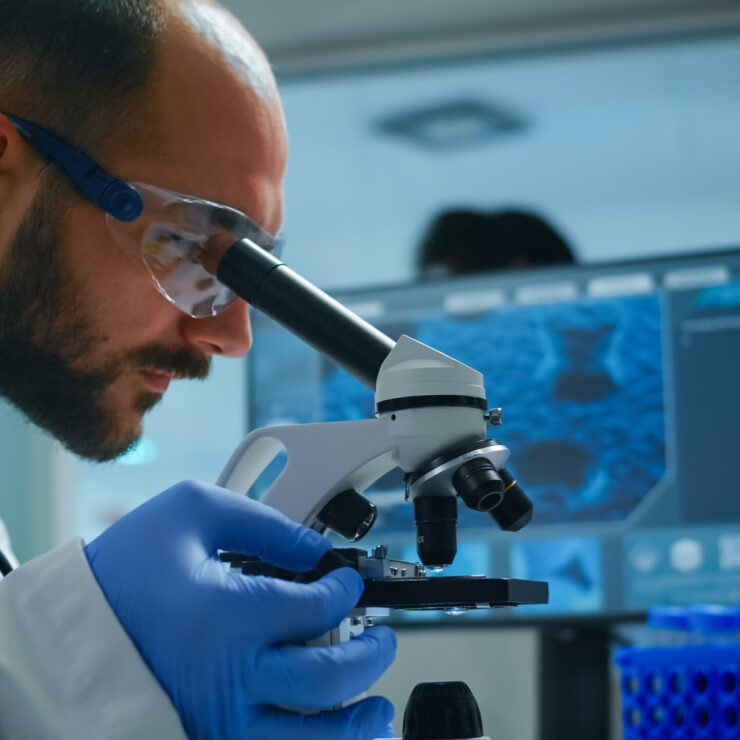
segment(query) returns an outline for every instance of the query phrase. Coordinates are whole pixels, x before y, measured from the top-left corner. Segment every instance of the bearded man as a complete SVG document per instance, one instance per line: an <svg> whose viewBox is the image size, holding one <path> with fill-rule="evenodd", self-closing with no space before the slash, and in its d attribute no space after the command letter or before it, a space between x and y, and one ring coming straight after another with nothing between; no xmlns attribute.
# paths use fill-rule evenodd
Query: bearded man
<svg viewBox="0 0 740 740"><path fill-rule="evenodd" d="M273 249L282 217L286 135L276 84L264 54L234 18L211 0L4 0L0 6L0 394L76 454L95 461L114 460L140 438L144 413L160 401L171 380L206 377L212 355L242 356L251 342L247 306L187 258L188 251L220 231ZM225 573L218 559L219 549L240 550L293 570L311 570L331 546L324 537L241 495L191 480L177 484L124 517L90 544L76 540L13 570L9 551L0 560L5 576L0 583L0 737L38 740L152 738L372 738L387 734L393 710L387 699L372 697L339 709L303 714L280 708L290 704L320 708L342 705L368 688L392 662L396 640L389 628L374 628L348 643L326 649L302 645L336 625L357 603L363 584L357 572L342 568L309 585Z"/></svg>

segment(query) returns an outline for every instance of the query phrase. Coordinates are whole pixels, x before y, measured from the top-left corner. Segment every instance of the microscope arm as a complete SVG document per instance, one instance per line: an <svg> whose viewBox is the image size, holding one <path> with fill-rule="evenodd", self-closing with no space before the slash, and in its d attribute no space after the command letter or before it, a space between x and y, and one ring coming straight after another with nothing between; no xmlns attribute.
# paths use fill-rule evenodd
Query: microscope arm
<svg viewBox="0 0 740 740"><path fill-rule="evenodd" d="M262 502L277 509L295 521L313 526L322 510L337 494L347 490L362 491L397 465L397 451L387 433L387 424L385 418L356 421L277 426L258 429L250 433L236 450L227 464L218 482L222 486L241 493L247 492L270 462L283 450L288 454L283 471L262 498Z"/></svg>
<svg viewBox="0 0 740 740"><path fill-rule="evenodd" d="M233 454L218 480L219 485L241 493L248 492L258 477L281 451L288 453L284 469L262 498L262 502L274 507L291 518L308 526L317 526L317 518L336 529L320 515L337 495L346 491L362 492L387 472L398 466L408 472L413 470L440 451L484 436L485 426L481 414L473 409L453 407L402 410L367 420L265 427L251 432ZM503 445L491 445L485 454L495 467L502 468L509 453ZM348 540L360 539L339 530ZM359 526L364 518L359 512L360 520L354 523Z"/></svg>

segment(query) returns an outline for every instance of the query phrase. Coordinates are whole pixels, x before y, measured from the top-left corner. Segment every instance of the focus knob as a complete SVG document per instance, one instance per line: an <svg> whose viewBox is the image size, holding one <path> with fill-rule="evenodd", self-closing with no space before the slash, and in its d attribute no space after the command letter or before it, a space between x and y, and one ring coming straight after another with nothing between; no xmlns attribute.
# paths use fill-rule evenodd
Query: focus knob
<svg viewBox="0 0 740 740"><path fill-rule="evenodd" d="M481 715L476 701L469 687L463 682L437 682L435 683L420 683L413 690L406 707L403 723L403 740L464 740L481 738L483 734Z"/></svg>
<svg viewBox="0 0 740 740"><path fill-rule="evenodd" d="M321 522L350 541L356 541L360 539L368 532L375 522L377 517L377 509L373 504L360 494L351 488L337 494L324 507L318 517Z"/></svg>

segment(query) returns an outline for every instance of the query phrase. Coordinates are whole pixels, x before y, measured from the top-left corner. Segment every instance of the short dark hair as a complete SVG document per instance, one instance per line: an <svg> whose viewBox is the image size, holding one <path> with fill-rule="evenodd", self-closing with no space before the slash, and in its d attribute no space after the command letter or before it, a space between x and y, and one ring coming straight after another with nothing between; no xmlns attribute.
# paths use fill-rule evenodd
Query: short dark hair
<svg viewBox="0 0 740 740"><path fill-rule="evenodd" d="M440 212L429 226L419 248L418 266L423 273L437 267L444 267L448 273L467 273L499 270L508 268L571 263L575 262L572 250L556 230L540 216L532 212L513 209L487 212L459 209Z"/></svg>
<svg viewBox="0 0 740 740"><path fill-rule="evenodd" d="M154 67L158 41L164 28L165 15L161 0L0 0L0 110L37 123L91 155L99 155L120 140L132 134L136 124L136 115L131 113L131 104L146 96Z"/></svg>

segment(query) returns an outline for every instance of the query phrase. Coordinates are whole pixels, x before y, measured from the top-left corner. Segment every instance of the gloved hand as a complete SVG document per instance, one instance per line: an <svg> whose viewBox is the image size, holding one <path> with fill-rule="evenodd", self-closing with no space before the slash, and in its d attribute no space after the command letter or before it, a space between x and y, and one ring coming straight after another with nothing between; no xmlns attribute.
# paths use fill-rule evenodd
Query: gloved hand
<svg viewBox="0 0 740 740"><path fill-rule="evenodd" d="M363 589L361 576L350 568L340 568L310 585L227 572L217 557L217 548L257 556L277 566L298 571L312 570L332 545L324 536L293 522L275 510L236 493L204 483L184 482L172 487L126 515L84 548L89 564L115 614L174 703L189 738L260 740L266 738L367 740L386 735L393 710L388 700L373 696L344 709L304 715L280 709L274 705L335 706L366 690L393 661L396 643L393 631L377 626L345 644L319 648L300 645L334 628L357 602Z"/></svg>

